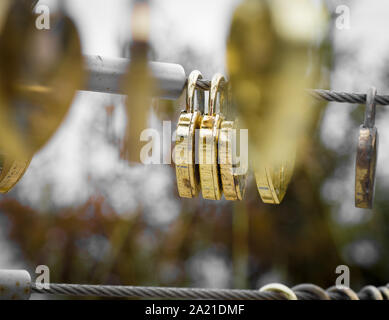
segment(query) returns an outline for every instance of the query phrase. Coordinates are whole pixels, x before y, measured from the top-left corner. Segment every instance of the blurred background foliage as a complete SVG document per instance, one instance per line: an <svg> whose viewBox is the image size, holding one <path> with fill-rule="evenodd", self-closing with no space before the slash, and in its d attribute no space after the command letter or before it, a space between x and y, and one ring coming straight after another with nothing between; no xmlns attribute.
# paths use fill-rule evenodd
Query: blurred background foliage
<svg viewBox="0 0 389 320"><path fill-rule="evenodd" d="M173 165L129 166L120 159L119 144L123 129L124 102L122 97L109 97L98 94L80 93L62 127L49 144L35 156L28 172L14 191L0 198L0 268L26 268L33 272L36 265L44 264L50 266L51 282L234 288L257 288L266 283L276 281L292 286L299 283L308 282L327 287L334 285L337 265L346 264L351 268L351 285L355 290L366 284L383 285L389 281L389 218L386 191L389 186L385 162L388 152L389 130L385 129L384 122L388 117L387 110L379 110L376 125L381 133L381 149L377 171L378 179L374 211L355 209L353 199L356 132L363 118L363 108L341 104L332 104L315 108L315 121L300 153L301 164L296 171L283 203L278 206L266 205L261 202L251 174L245 201L239 203L206 201L200 198L188 200L178 199ZM155 13L151 43L153 60L181 63L187 72L198 68L209 79L215 71L225 71L225 44L231 16L239 0L219 1L157 1L152 1L152 9ZM384 45L364 49L381 37L380 29L388 23L384 13L388 5L376 0L367 4L343 1L350 6L353 19L350 31L332 30L330 37L334 55L331 89L364 92L372 82L381 93L389 91L388 74L381 66L389 50L389 38ZM115 5L108 1L68 1L64 7L72 16L80 29L84 52L105 55L128 55L128 37L123 36L126 25L117 17L130 7L130 1L118 0ZM163 101L155 102L150 125L161 130L161 120L177 121L182 99L174 103ZM337 1L328 1L329 9L335 22ZM188 25L188 15L192 21L201 20L201 25ZM94 21L104 14L107 20L103 23ZM55 6L55 0L46 2ZM210 30L207 35L201 30Z"/></svg>

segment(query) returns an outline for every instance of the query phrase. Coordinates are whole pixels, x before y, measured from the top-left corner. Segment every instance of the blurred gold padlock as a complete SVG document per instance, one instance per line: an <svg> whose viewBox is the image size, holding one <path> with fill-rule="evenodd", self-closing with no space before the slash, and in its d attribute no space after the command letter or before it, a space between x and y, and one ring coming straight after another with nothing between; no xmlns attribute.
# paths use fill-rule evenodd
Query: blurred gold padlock
<svg viewBox="0 0 389 320"><path fill-rule="evenodd" d="M278 0L246 0L237 9L234 15L228 42L227 61L233 94L243 126L249 130L250 152L250 160L255 170L258 190L264 202L277 204L282 201L293 173L296 151L304 139L313 120L313 111L311 99L305 92L306 88L316 87L321 82L320 43L325 38L328 16L325 8L320 2L315 4L310 0L296 0L292 1Z"/></svg>
<svg viewBox="0 0 389 320"><path fill-rule="evenodd" d="M9 191L19 180L23 175L28 166L29 161L15 161L10 158L2 154L0 157L0 193L5 193ZM0 35L11 6L11 0L5 0L0 2ZM5 104L4 92L0 90L0 106ZM26 5L26 11L28 8Z"/></svg>
<svg viewBox="0 0 389 320"><path fill-rule="evenodd" d="M140 139L141 134L147 127L152 101L152 94L154 90L154 86L152 74L148 62L149 44L150 10L147 2L135 2L132 14L132 35L133 37L130 48L130 62L124 82L124 90L127 94L126 106L127 116L127 125L123 143L121 149L121 157L129 162L142 162L141 155L142 145Z"/></svg>
<svg viewBox="0 0 389 320"><path fill-rule="evenodd" d="M6 8L3 1L2 14L3 18L0 39L0 136L0 151L3 161L3 166L0 176L0 193L6 193L20 180L27 168L33 155L50 139L64 118L71 104L76 90L83 86L84 76L80 42L76 28L70 19L61 15L50 16L50 30L39 30L36 26L36 16L31 12L36 1L17 0L11 3Z"/></svg>
<svg viewBox="0 0 389 320"><path fill-rule="evenodd" d="M242 160L243 158L241 153L241 160L238 164L237 157L237 152L239 144L237 139L239 127L237 123L236 119L232 120L231 109L231 98L228 86L227 89L227 103L223 104L227 106L226 110L220 110L225 118L221 123L220 129L218 151L218 156L220 169L220 173L223 191L226 200L230 200L234 201L243 199L246 186L247 171L248 169L246 165Z"/></svg>
<svg viewBox="0 0 389 320"><path fill-rule="evenodd" d="M196 162L196 132L200 127L202 116L204 109L204 94L202 90L196 90L197 79L202 79L202 74L198 71L193 71L189 76L188 80L186 98L186 109L181 113L177 127L175 152L176 177L178 190L180 197L191 198L196 197L198 194L200 189L199 166ZM196 92L197 94L197 100L198 108L194 107Z"/></svg>
<svg viewBox="0 0 389 320"><path fill-rule="evenodd" d="M78 33L72 21L68 18L60 14L50 17L50 29L39 30L36 26L36 16L31 12L31 8L21 8L19 2L15 2L11 7L2 31L0 42L0 78L1 90L4 101L0 107L0 134L2 138L0 142L0 151L16 159L28 159L46 143L55 132L63 120L71 104L77 90L83 87L84 81L83 61Z"/></svg>
<svg viewBox="0 0 389 320"><path fill-rule="evenodd" d="M219 105L222 106L225 102L225 90L222 88L226 83L225 77L220 74L215 74L211 82L209 97L208 111L203 117L200 128L199 135L199 159L200 181L203 198L211 200L220 200L222 195L222 189L220 173L220 168L218 164L218 148L220 128L223 118L220 114L216 112L217 99L219 94Z"/></svg>

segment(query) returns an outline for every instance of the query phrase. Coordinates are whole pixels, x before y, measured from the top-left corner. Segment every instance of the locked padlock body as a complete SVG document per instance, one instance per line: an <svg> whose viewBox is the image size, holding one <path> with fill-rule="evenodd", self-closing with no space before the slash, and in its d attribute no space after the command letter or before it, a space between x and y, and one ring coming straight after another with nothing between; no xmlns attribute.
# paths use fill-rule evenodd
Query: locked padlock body
<svg viewBox="0 0 389 320"><path fill-rule="evenodd" d="M220 173L223 191L225 198L232 201L243 200L246 186L247 170L248 169L243 162L238 163L236 158L237 152L237 129L238 131L237 121L224 120L221 124L219 139L219 146L218 150L219 154L219 159Z"/></svg>
<svg viewBox="0 0 389 320"><path fill-rule="evenodd" d="M77 30L70 19L62 15L50 16L50 30L40 30L35 26L36 16L32 14L30 7L23 11L17 3L11 7L2 31L0 45L0 89L4 99L0 106L0 133L2 137L0 144L0 148L6 155L16 159L29 159L40 149L45 145L61 124L71 105L76 92L84 83L84 72L80 41Z"/></svg>
<svg viewBox="0 0 389 320"><path fill-rule="evenodd" d="M191 72L188 78L186 92L186 107L180 116L177 127L175 151L176 177L178 190L180 197L188 198L192 198L198 195L200 188L200 181L199 164L197 158L198 153L197 152L196 134L197 134L201 125L202 117L204 110L204 92L197 90L197 81L202 78L202 74L199 71L195 70ZM195 107L195 99L197 96L197 107Z"/></svg>
<svg viewBox="0 0 389 320"><path fill-rule="evenodd" d="M202 117L201 113L198 110L193 113L188 113L185 111L181 113L178 123L175 150L175 157L177 184L180 197L188 198L192 198L197 196L200 190L199 166L196 162L196 131L200 128Z"/></svg>
<svg viewBox="0 0 389 320"><path fill-rule="evenodd" d="M355 207L360 208L371 209L373 205L375 186L375 180L378 146L378 131L375 126L376 106L375 97L376 99L377 91L375 87L371 87L366 96L366 108L365 113L364 122L360 127L359 132L356 161L355 182Z"/></svg>
<svg viewBox="0 0 389 320"><path fill-rule="evenodd" d="M222 195L222 189L220 173L218 162L218 146L221 121L223 120L219 114L214 115L204 115L201 124L199 134L199 161L201 190L204 199L213 200L220 200Z"/></svg>
<svg viewBox="0 0 389 320"><path fill-rule="evenodd" d="M376 128L367 128L362 125L359 131L359 136L357 150L356 165L355 188L355 206L359 208L371 209L373 206L375 187L375 179L377 158L378 142L378 133Z"/></svg>
<svg viewBox="0 0 389 320"><path fill-rule="evenodd" d="M37 16L32 13L32 1L14 1L7 8L7 12L3 14L3 18L0 39L0 119L0 152L3 158L3 169L0 175L0 193L6 193L20 180L27 168L33 155L44 146L60 125L69 109L76 92L84 83L83 61L80 42L76 28L70 19L62 15L50 16L50 30L39 30L35 24Z"/></svg>
<svg viewBox="0 0 389 320"><path fill-rule="evenodd" d="M220 200L223 193L218 154L220 129L222 123L225 119L221 112L225 105L226 99L225 94L226 78L221 74L217 72L212 79L209 95L208 112L203 117L201 124L199 136L199 144L200 180L203 198L211 200ZM219 110L216 110L217 106L217 102L219 102Z"/></svg>
<svg viewBox="0 0 389 320"><path fill-rule="evenodd" d="M232 91L243 128L248 128L250 161L256 173L258 192L264 202L278 204L284 198L287 187L290 182L295 165L296 151L305 138L313 120L312 101L305 91L306 88L326 85L322 72L324 64L325 49L320 46L325 40L328 15L324 6L314 4L309 0L284 1L280 0L245 0L236 10L234 14L227 46L227 63Z"/></svg>

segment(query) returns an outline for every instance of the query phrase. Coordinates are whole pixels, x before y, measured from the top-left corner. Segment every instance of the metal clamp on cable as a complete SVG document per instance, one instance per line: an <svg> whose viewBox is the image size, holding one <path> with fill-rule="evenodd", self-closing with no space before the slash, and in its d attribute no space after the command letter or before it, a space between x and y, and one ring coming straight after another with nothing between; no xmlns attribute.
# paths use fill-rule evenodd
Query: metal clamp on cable
<svg viewBox="0 0 389 320"><path fill-rule="evenodd" d="M298 299L295 293L291 289L286 286L282 284L275 283L271 283L262 287L259 291L262 292L276 292L281 294L287 298L287 300L298 300Z"/></svg>
<svg viewBox="0 0 389 320"><path fill-rule="evenodd" d="M31 293L31 279L30 275L27 271L21 270L0 270L0 300L29 300Z"/></svg>

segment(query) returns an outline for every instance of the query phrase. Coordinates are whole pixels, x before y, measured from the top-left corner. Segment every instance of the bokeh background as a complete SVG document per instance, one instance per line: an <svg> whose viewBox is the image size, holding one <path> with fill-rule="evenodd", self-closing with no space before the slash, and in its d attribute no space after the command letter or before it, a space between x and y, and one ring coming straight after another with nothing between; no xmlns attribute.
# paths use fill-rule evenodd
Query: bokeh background
<svg viewBox="0 0 389 320"><path fill-rule="evenodd" d="M291 286L305 281L325 287L335 285L335 268L345 263L351 269L351 285L355 290L366 284L383 285L389 281L389 221L387 192L389 183L389 127L385 125L389 118L387 108L379 107L376 124L380 134L380 147L377 170L376 196L374 211L354 208L354 186L355 152L359 125L363 120L364 107L333 103L316 110L318 121L306 147L300 155L301 165L295 173L284 202L277 207L261 203L251 174L246 200L237 204L225 201L214 202L201 199L183 200L177 196L174 165L130 165L120 159L119 143L126 126L124 97L85 92L79 92L62 126L50 141L34 158L25 176L11 193L0 197L0 268L23 268L33 273L37 265L44 264L50 266L52 282L104 284L178 286L216 288L257 288L269 282L281 282ZM225 72L226 41L233 11L241 0L153 0L152 4L151 55L154 61L181 63L187 72L199 68L208 79L216 72ZM327 1L334 25L337 5L348 5L351 11L350 29L331 28L330 39L334 54L330 89L341 91L365 92L373 84L382 95L389 92L389 74L388 70L389 42L387 13L389 5L386 1L334 1ZM118 57L129 57L131 1L127 0L41 0L40 3L65 10L74 20L80 32L84 53ZM163 120L177 120L181 105L161 100L150 118L150 126L161 130Z"/></svg>

